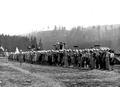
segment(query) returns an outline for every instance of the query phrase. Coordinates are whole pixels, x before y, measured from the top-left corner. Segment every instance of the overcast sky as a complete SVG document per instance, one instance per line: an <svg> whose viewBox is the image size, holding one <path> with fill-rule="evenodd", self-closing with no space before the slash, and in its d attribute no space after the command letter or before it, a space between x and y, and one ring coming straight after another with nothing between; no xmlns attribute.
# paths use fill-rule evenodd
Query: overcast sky
<svg viewBox="0 0 120 87"><path fill-rule="evenodd" d="M45 30L49 29L48 28L49 25L51 30L54 25L61 26L66 26L68 29L73 26L73 27L76 26L80 25L81 26L85 26L111 24L120 24L120 0L0 0L0 33L9 34L13 35L14 34L22 34L34 31Z"/></svg>

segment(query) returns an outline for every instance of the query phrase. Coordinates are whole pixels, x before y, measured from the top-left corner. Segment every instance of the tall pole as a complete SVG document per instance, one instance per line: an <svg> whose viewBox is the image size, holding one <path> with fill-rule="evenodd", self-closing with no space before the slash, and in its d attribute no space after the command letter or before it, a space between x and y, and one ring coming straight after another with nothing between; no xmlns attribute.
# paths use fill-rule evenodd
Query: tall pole
<svg viewBox="0 0 120 87"><path fill-rule="evenodd" d="M101 42L100 44L101 41L101 37L100 30L100 26L98 26L98 41L100 46Z"/></svg>
<svg viewBox="0 0 120 87"><path fill-rule="evenodd" d="M0 47L2 44L2 42L0 38Z"/></svg>

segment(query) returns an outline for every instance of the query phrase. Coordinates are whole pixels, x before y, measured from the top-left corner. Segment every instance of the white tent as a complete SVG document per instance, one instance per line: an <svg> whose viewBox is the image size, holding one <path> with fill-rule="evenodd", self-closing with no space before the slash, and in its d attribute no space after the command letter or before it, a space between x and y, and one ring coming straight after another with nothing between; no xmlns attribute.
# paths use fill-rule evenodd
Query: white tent
<svg viewBox="0 0 120 87"><path fill-rule="evenodd" d="M4 51L5 51L3 47L1 45L0 47L0 57L3 57L4 55Z"/></svg>
<svg viewBox="0 0 120 87"><path fill-rule="evenodd" d="M17 46L16 49L15 54L20 53L19 49L18 48Z"/></svg>
<svg viewBox="0 0 120 87"><path fill-rule="evenodd" d="M0 50L3 51L4 51L4 49L1 45Z"/></svg>

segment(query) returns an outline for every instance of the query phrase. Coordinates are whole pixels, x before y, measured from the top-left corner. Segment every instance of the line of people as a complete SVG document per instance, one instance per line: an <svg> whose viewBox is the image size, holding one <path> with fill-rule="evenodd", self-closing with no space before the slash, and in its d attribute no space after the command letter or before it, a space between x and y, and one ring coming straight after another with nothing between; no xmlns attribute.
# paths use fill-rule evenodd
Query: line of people
<svg viewBox="0 0 120 87"><path fill-rule="evenodd" d="M60 50L48 50L36 51L22 52L15 54L16 53L11 53L8 58L11 61L17 61L21 63L21 65L24 61L25 62L33 64L37 64L48 65L55 66L72 67L82 68L93 69L97 69L110 70L112 65L114 64L114 52L107 48L105 49L98 49L92 48L94 49L78 49L74 50L70 49Z"/></svg>

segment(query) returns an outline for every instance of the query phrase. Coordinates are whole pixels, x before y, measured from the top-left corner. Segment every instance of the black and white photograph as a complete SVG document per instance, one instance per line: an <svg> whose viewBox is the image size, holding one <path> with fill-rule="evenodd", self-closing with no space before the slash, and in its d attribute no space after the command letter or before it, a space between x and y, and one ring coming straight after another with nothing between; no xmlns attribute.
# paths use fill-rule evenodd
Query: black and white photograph
<svg viewBox="0 0 120 87"><path fill-rule="evenodd" d="M120 87L120 0L0 0L0 87Z"/></svg>

